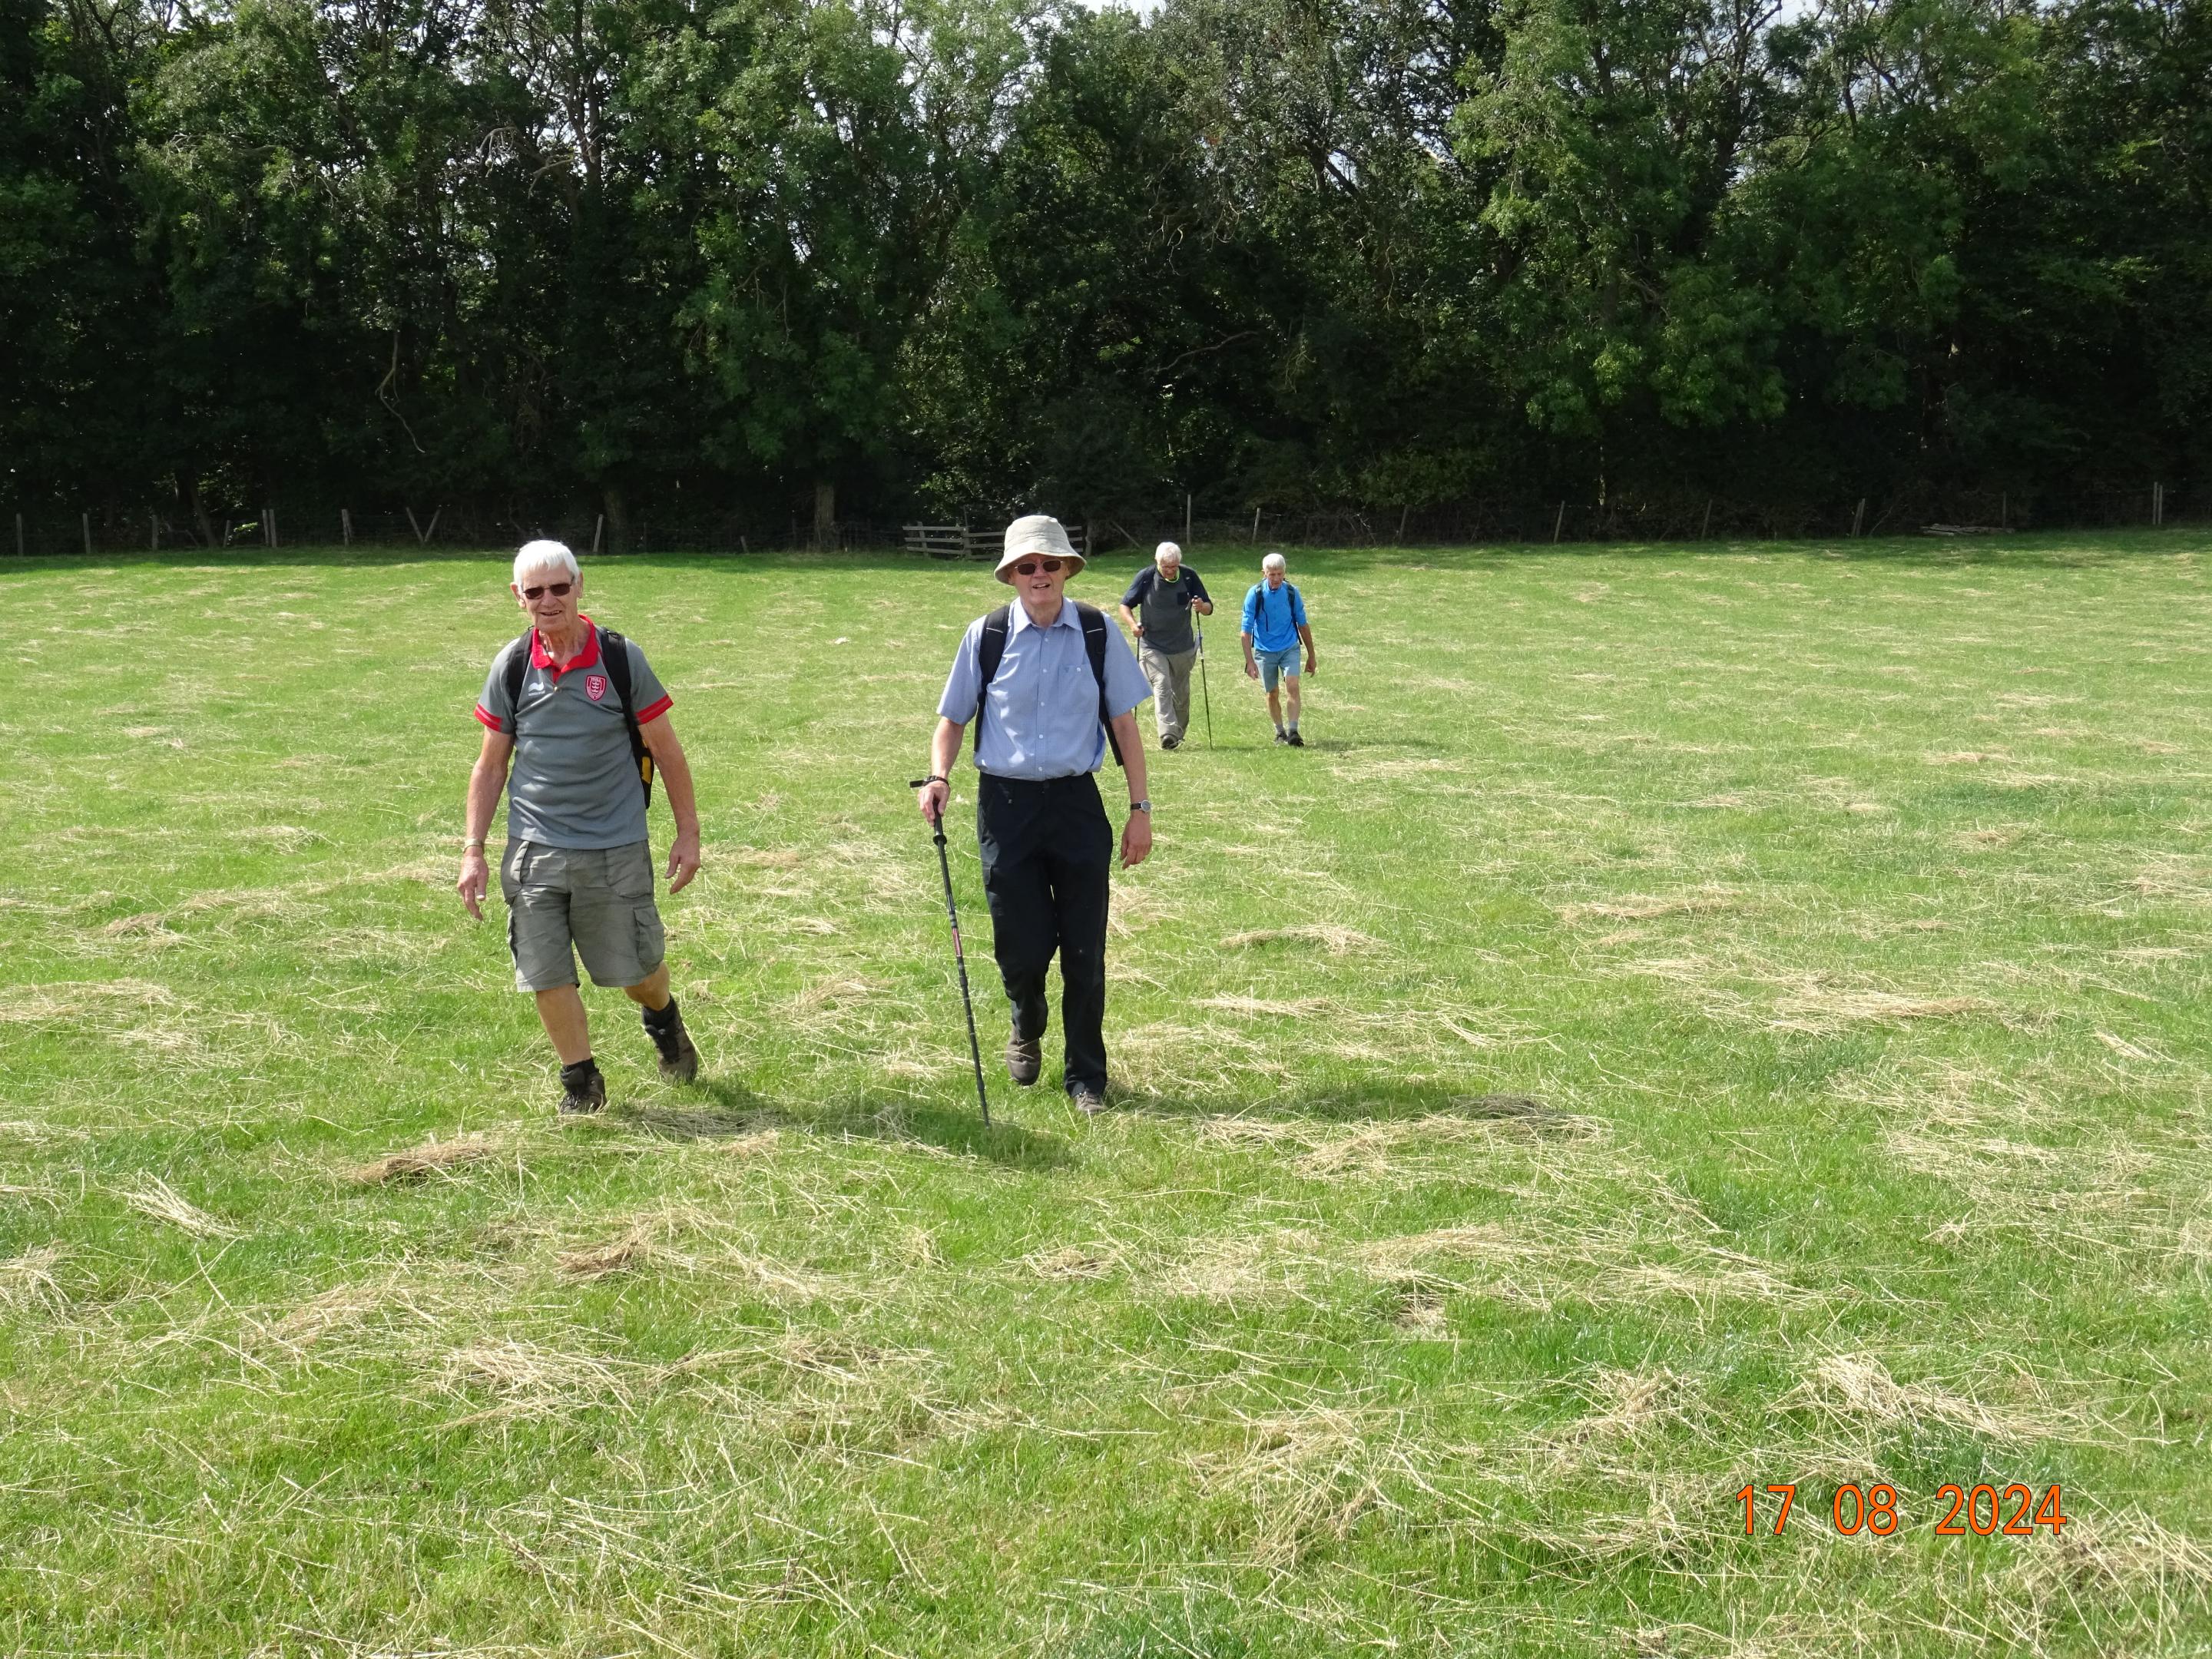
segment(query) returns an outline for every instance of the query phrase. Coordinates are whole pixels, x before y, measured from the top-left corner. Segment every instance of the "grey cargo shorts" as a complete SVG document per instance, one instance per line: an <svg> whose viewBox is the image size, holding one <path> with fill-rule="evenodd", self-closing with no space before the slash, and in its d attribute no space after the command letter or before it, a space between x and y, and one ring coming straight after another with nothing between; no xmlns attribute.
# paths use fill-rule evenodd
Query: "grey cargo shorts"
<svg viewBox="0 0 2212 1659"><path fill-rule="evenodd" d="M578 984L574 955L580 955L594 983L605 988L633 987L650 976L665 957L665 933L654 900L654 878L648 842L642 841L606 849L566 849L525 841L507 843L501 870L501 890L508 908L508 938L519 990L534 992Z"/></svg>

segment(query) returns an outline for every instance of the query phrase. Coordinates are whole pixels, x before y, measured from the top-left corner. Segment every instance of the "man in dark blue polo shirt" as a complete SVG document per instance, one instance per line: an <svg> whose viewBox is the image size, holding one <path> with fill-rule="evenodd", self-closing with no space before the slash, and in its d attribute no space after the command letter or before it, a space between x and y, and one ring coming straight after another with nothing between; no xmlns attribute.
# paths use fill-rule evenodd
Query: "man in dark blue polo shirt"
<svg viewBox="0 0 2212 1659"><path fill-rule="evenodd" d="M1038 1079L1047 1018L1046 974L1057 951L1063 985L1064 1083L1074 1103L1087 1114L1103 1109L1108 1078L1103 1029L1109 873L1115 841L1093 778L1113 738L1126 772L1131 806L1119 843L1124 868L1143 861L1152 844L1145 757L1133 711L1150 692L1122 635L1098 613L1065 599L1065 585L1085 564L1055 519L1032 514L1008 526L997 577L1015 588L994 675L983 672L988 617L967 629L941 699L921 811L934 825L950 799L949 775L969 721L976 724L977 832L996 959L1011 1006L1012 1032L1006 1051L1010 1076L1024 1086ZM1093 672L1085 634L1102 629L1103 681Z"/></svg>

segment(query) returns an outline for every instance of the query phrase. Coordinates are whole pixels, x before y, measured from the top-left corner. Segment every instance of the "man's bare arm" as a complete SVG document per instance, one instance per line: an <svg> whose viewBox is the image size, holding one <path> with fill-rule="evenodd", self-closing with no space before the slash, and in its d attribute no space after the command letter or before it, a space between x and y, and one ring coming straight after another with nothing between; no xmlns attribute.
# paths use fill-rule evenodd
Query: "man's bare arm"
<svg viewBox="0 0 2212 1659"><path fill-rule="evenodd" d="M508 733L487 729L469 781L465 811L465 848L456 890L471 916L482 920L482 902L487 891L489 874L484 847L500 796L505 787L515 739Z"/></svg>
<svg viewBox="0 0 2212 1659"><path fill-rule="evenodd" d="M694 782L685 754L669 717L665 714L641 727L641 735L654 761L657 774L662 780L677 831L670 849L666 872L672 894L687 885L698 871L701 860L701 827L696 808Z"/></svg>
<svg viewBox="0 0 2212 1659"><path fill-rule="evenodd" d="M928 782L919 793L919 806L926 820L935 825L946 808L950 796L949 775L958 757L966 726L941 715L931 744L930 775L936 781Z"/></svg>
<svg viewBox="0 0 2212 1659"><path fill-rule="evenodd" d="M1131 802L1146 799L1148 781L1147 763L1134 710L1115 717L1110 726L1119 747ZM1152 837L1150 811L1142 812L1132 811L1127 816L1121 843L1121 860L1124 868L1140 863L1150 853Z"/></svg>

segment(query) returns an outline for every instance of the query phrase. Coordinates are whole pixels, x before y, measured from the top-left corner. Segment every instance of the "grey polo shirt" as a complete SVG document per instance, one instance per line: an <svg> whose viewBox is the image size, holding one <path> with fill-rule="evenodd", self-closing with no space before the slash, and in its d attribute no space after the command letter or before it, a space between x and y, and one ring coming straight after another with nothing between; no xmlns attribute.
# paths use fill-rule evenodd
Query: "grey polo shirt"
<svg viewBox="0 0 2212 1659"><path fill-rule="evenodd" d="M1156 565L1142 568L1123 595L1121 604L1139 611L1143 629L1143 643L1157 652L1176 654L1195 650L1194 619L1189 606L1193 599L1211 602L1211 597L1195 572L1186 566L1180 568L1176 581L1167 581Z"/></svg>
<svg viewBox="0 0 2212 1659"><path fill-rule="evenodd" d="M996 777L1047 781L1097 770L1106 751L1106 732L1099 720L1099 696L1073 600L1064 599L1060 618L1049 628L1037 629L1019 601L1012 603L1006 647L986 702L981 682L979 648L984 618L970 624L959 647L939 705L939 714L963 726L976 720L975 765ZM1115 716L1128 713L1151 696L1150 687L1119 629L1109 623L1104 633L1107 708Z"/></svg>
<svg viewBox="0 0 2212 1659"><path fill-rule="evenodd" d="M474 713L481 724L516 737L508 785L508 839L567 848L595 849L623 846L647 839L647 810L617 694L601 659L599 629L584 617L590 632L584 653L564 667L556 667L533 629L527 641L532 663L522 681L519 710L507 701L506 669L510 653L525 647L514 641L495 658ZM659 719L673 703L635 641L624 640L640 725Z"/></svg>

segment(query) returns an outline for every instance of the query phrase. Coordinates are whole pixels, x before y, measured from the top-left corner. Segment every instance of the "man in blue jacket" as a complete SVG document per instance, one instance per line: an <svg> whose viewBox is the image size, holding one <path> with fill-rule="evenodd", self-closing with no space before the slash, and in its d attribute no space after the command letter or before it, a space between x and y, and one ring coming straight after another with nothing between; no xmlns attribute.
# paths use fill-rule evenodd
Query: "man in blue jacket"
<svg viewBox="0 0 2212 1659"><path fill-rule="evenodd" d="M1241 635L1247 677L1262 680L1277 744L1304 747L1300 733L1301 689L1298 647L1304 642L1305 675L1316 672L1316 656L1303 598L1286 578L1286 561L1279 551L1270 551L1262 561L1263 580L1249 588L1243 602ZM1286 727L1278 685L1287 679L1288 720Z"/></svg>

